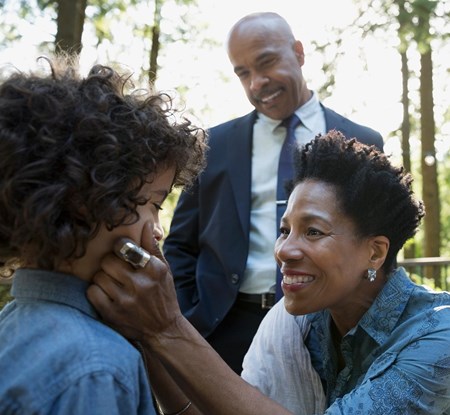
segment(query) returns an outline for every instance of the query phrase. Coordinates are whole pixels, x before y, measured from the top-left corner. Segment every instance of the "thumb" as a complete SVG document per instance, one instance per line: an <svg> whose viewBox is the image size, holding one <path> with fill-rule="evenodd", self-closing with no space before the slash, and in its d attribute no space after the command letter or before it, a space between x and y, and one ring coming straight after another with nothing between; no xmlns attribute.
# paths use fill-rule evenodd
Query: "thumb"
<svg viewBox="0 0 450 415"><path fill-rule="evenodd" d="M156 257L168 266L168 264L160 248L158 240L154 237L153 226L148 222L144 225L141 237L141 247L147 251L147 252Z"/></svg>

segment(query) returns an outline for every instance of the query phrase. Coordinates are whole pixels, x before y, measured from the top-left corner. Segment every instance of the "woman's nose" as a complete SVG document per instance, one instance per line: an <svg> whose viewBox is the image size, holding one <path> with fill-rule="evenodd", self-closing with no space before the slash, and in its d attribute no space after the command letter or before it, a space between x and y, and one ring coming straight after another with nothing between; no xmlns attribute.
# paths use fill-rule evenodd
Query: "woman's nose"
<svg viewBox="0 0 450 415"><path fill-rule="evenodd" d="M294 238L291 234L284 239L282 235L277 239L274 252L276 260L280 263L285 262L292 260L296 260L304 258L304 251L302 247L301 240L300 238Z"/></svg>

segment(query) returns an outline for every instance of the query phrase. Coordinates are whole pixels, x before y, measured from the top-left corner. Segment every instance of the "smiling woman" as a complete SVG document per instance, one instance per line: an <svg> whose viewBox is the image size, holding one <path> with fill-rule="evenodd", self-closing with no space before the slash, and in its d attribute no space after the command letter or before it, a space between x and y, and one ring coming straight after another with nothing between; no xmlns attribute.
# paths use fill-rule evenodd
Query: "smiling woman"
<svg viewBox="0 0 450 415"><path fill-rule="evenodd" d="M89 297L105 319L133 338L139 339L147 351L148 358L162 370L151 373L151 381L158 401L186 411L189 415L202 414L278 415L317 413L332 415L359 413L378 415L395 414L409 415L450 414L450 293L432 292L412 282L402 267L397 267L395 258L402 246L416 231L424 212L424 206L413 194L411 177L403 168L393 165L385 154L354 139L347 140L337 131L331 131L296 149L295 172L287 208L281 223L280 234L275 247L275 256L283 274L282 288L286 296L270 310L262 322L245 358L241 379L227 366L180 312L169 267L161 261L154 261L142 272L129 272L104 264L109 271L90 288Z"/></svg>
<svg viewBox="0 0 450 415"><path fill-rule="evenodd" d="M353 139L348 141L338 132L332 131L324 136L320 136L296 152L296 172L293 180L287 209L281 221L280 234L275 246L275 256L283 274L282 288L285 296L283 302L278 303L263 322L245 359L242 377L295 413L305 389L296 379L302 374L305 360L311 361L316 373L309 376L313 382L319 377L323 386L328 414L370 413L377 414L445 414L450 405L450 295L446 293L433 293L411 282L402 268L396 268L395 257L406 241L414 235L424 214L423 204L414 197L411 189L412 177L401 168L392 165L384 154ZM270 384L265 379L284 379L295 388L283 388L280 383ZM277 364L269 363L262 357L275 355Z"/></svg>
<svg viewBox="0 0 450 415"><path fill-rule="evenodd" d="M281 224L281 235L276 244L275 251L283 276L282 286L285 296L285 307L289 313L299 315L318 311L325 308L343 308L343 302L353 301L357 304L364 301L358 298L358 285L363 292L370 286L361 277L368 269L368 257L373 258L370 267L376 267L375 259L385 258L390 241L382 235L376 238L362 238L358 236L358 230L352 220L341 212L337 201L339 192L334 186L320 180L310 179L296 185L290 197L290 202ZM347 310L342 314L353 320L342 331L347 332L360 318ZM379 275L378 282L383 280ZM364 292L363 297L368 295Z"/></svg>

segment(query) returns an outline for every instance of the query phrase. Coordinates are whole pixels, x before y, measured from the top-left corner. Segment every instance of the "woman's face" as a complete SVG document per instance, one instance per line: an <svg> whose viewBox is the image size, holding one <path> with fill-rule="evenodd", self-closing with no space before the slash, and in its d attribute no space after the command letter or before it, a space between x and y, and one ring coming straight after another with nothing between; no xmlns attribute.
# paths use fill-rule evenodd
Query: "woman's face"
<svg viewBox="0 0 450 415"><path fill-rule="evenodd" d="M305 314L325 309L352 313L356 306L360 308L365 299L368 281L365 277L367 270L371 265L370 260L373 254L370 238L357 238L356 228L352 220L343 214L339 208L335 187L323 182L310 180L298 184L290 196L287 208L281 222L281 231L275 245L275 258L280 266L283 277L282 287L285 297L285 306L288 312L295 315Z"/></svg>
<svg viewBox="0 0 450 415"><path fill-rule="evenodd" d="M155 239L159 241L164 237L163 230L159 218L159 213L162 204L171 190L175 173L175 168L169 168L156 176L152 182L145 184L141 190L140 195L149 201L144 205L137 206L137 211L139 215L139 220L131 225L122 225L117 227L110 231L104 226L102 226L96 236L88 242L85 256L72 262L68 271L83 279L89 280L98 271L101 258L107 253L111 252L115 241L119 237L125 237L130 239L141 246L142 244L142 236L144 225L149 224L152 228Z"/></svg>

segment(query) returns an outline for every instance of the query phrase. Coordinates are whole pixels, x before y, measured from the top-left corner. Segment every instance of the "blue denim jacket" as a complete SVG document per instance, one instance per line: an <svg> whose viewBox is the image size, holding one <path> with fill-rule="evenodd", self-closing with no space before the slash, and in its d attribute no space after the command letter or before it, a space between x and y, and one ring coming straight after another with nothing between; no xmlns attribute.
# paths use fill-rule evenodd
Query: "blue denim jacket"
<svg viewBox="0 0 450 415"><path fill-rule="evenodd" d="M333 351L332 340L330 334L330 316L328 311L322 311L308 316L311 323L311 331L306 341L313 363L323 382L326 391L328 408L324 414L331 415L367 415L450 414L450 294L446 292L431 292L423 287L415 284L410 280L403 269L399 268L389 278L387 283L358 324L342 339L341 348L346 367L337 374L337 356Z"/></svg>
<svg viewBox="0 0 450 415"><path fill-rule="evenodd" d="M16 414L113 415L155 414L145 367L139 353L125 338L99 321L96 313L85 296L88 283L70 275L37 270L22 269L16 272L12 292L15 299L0 312L0 415Z"/></svg>

